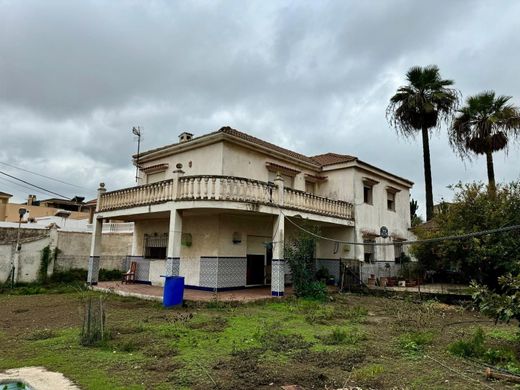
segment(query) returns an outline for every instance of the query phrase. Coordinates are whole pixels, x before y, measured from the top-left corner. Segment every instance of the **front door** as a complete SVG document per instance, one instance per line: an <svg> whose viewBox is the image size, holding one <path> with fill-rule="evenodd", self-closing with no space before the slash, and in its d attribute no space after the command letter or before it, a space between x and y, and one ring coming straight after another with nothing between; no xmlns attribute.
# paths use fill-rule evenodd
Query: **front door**
<svg viewBox="0 0 520 390"><path fill-rule="evenodd" d="M264 283L265 255L261 255L247 254L247 270L246 285L260 285Z"/></svg>

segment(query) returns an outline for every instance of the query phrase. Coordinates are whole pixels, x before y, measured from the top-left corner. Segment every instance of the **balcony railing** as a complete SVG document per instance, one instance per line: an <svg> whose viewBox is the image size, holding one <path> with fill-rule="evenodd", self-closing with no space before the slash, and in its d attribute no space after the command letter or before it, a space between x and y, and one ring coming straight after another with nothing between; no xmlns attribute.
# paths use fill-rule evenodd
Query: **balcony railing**
<svg viewBox="0 0 520 390"><path fill-rule="evenodd" d="M224 176L203 176L182 176L177 179L172 179L150 184L105 193L101 195L98 211L105 211L173 201L231 201L270 205L348 219L353 219L353 208L351 203L318 196L302 191L286 188L282 192L277 185L265 182L244 178Z"/></svg>

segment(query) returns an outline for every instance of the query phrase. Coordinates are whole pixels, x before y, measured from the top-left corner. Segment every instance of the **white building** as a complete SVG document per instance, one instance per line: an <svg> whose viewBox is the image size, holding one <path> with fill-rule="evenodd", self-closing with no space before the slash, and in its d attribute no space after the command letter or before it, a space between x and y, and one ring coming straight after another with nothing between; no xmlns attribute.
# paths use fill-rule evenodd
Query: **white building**
<svg viewBox="0 0 520 390"><path fill-rule="evenodd" d="M271 286L273 295L283 295L285 282L284 242L299 231L299 226L309 223L319 227L322 236L349 242L384 242L397 244L388 246L338 244L330 241L318 240L316 253L317 265L326 267L338 278L341 260L357 260L361 262L393 262L402 250L398 243L411 237L410 224L409 192L412 182L366 163L352 156L331 153L310 157L288 150L225 126L217 131L195 138L189 133L181 134L177 143L144 152L139 155L140 182L134 187L107 192L102 184L99 190L89 270L89 283L96 284L100 252L101 229L104 218L134 222L132 260L138 263L137 280L162 285L161 275L184 275L186 286L208 289L224 289L266 284ZM387 226L390 237L385 239L379 236L381 226Z"/></svg>

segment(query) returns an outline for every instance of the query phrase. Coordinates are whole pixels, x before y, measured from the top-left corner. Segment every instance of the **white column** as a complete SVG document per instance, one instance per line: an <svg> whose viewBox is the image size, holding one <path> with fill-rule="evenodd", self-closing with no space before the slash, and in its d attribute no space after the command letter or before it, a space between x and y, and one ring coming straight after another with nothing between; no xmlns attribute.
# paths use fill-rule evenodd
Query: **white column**
<svg viewBox="0 0 520 390"><path fill-rule="evenodd" d="M273 231L273 249L271 285L272 296L284 296L285 276L284 244L284 215L280 213L274 222Z"/></svg>
<svg viewBox="0 0 520 390"><path fill-rule="evenodd" d="M102 237L103 219L101 218L95 218L93 222L93 228L91 246L88 268L87 284L92 285L96 285L98 281L99 267L101 252L101 243Z"/></svg>
<svg viewBox="0 0 520 390"><path fill-rule="evenodd" d="M182 228L182 218L178 210L174 208L170 212L169 234L168 239L168 243L166 265L165 274L168 276L179 275L180 261L181 244Z"/></svg>
<svg viewBox="0 0 520 390"><path fill-rule="evenodd" d="M92 237L90 255L89 259L88 270L87 283L90 285L96 285L98 281L99 267L101 252L102 231L103 225L103 217L97 214L99 207L101 203L101 197L106 191L104 183L100 183L100 187L98 188L98 192L96 209L96 213L94 216Z"/></svg>
<svg viewBox="0 0 520 390"><path fill-rule="evenodd" d="M278 172L277 175L274 181L274 184L278 186L276 190L278 195L276 201L277 201L279 206L283 206L284 204L284 180Z"/></svg>

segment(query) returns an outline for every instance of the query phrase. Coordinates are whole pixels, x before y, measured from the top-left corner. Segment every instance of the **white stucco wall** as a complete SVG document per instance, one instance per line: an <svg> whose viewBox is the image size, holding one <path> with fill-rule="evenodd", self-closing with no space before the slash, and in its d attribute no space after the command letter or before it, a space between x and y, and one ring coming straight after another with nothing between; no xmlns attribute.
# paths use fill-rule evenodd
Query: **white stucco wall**
<svg viewBox="0 0 520 390"><path fill-rule="evenodd" d="M222 175L223 143L219 142L182 152L166 157L159 158L152 161L141 164L143 168L154 165L168 163L168 168L164 173L162 180L166 180L171 179L178 163L182 163L182 169L185 175ZM140 171L140 179L139 184L147 184L146 174Z"/></svg>

